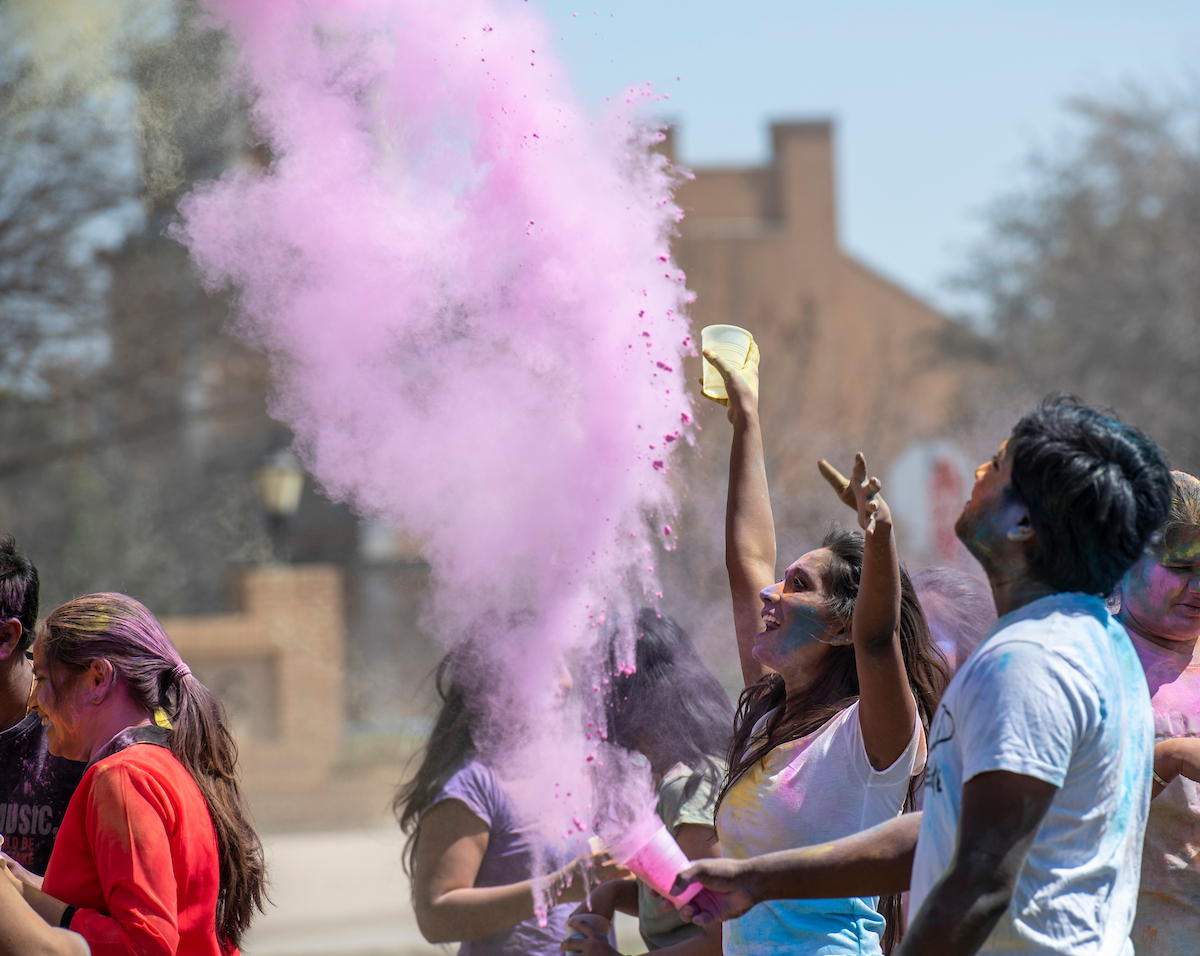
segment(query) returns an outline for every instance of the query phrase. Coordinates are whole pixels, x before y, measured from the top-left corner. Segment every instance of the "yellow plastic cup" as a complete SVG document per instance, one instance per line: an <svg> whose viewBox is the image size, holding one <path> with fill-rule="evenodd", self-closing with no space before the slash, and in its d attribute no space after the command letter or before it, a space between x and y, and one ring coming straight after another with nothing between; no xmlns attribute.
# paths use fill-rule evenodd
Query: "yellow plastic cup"
<svg viewBox="0 0 1200 956"><path fill-rule="evenodd" d="M731 367L740 370L746 365L747 357L753 341L752 333L742 328L731 325L714 325L705 327L701 331L701 352L708 350L720 355ZM703 368L702 395L723 405L728 405L728 395L721 374L712 363L705 358Z"/></svg>

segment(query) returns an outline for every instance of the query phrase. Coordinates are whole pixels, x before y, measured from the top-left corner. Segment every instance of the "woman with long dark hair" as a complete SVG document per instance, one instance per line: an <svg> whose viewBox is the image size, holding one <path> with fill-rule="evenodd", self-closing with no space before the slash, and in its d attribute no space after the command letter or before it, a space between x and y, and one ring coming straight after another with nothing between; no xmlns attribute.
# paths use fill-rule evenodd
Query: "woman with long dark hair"
<svg viewBox="0 0 1200 956"><path fill-rule="evenodd" d="M734 709L723 687L701 659L689 635L673 619L650 608L642 608L635 619L634 670L620 669L612 649L605 669L609 677L608 737L611 743L643 755L649 763L657 797L656 812L690 860L722 855L712 818L723 776ZM580 910L611 920L616 909L639 917L640 932L648 949L674 956L720 956L720 926L701 927L683 921L675 910L666 909L642 881L612 880L595 889ZM611 956L616 952L592 924L574 919L569 923L584 938L567 938L563 950L595 956Z"/></svg>
<svg viewBox="0 0 1200 956"><path fill-rule="evenodd" d="M23 896L48 923L78 932L96 952L164 956L232 956L266 896L263 852L238 785L236 748L221 702L193 676L155 617L139 602L123 594L101 593L76 599L54 610L44 621L33 646L36 710L47 724L51 753L89 764L66 812L40 890L26 883Z"/></svg>
<svg viewBox="0 0 1200 956"><path fill-rule="evenodd" d="M485 692L485 668L471 640L465 640L446 656L437 668L436 686L442 705L415 776L398 790L393 806L402 829L408 834L404 865L411 878L415 915L422 934L431 943L460 942L459 956L555 956L572 906L584 898L589 877L593 884L626 872L608 865L596 854L584 853L543 877L534 876L538 859L552 859L555 851L540 837L536 821L524 818L511 798L506 782L478 751L479 706ZM543 922L536 913L540 901L550 901Z"/></svg>
<svg viewBox="0 0 1200 956"><path fill-rule="evenodd" d="M755 392L741 372L706 352L725 380L733 429L726 528L726 552L738 649L744 680L717 818L718 833L726 856L744 858L786 848L810 845L852 834L894 817L910 804L924 766L928 726L948 677L945 661L934 644L909 579L899 564L889 510L859 454L849 481L823 460L819 468L843 502L856 511L863 534L837 529L828 532L820 547L794 561L775 584L776 545ZM770 902L725 925L725 953L752 954L780 950L829 954L869 954L890 951L900 932L899 898L879 902L873 898Z"/></svg>

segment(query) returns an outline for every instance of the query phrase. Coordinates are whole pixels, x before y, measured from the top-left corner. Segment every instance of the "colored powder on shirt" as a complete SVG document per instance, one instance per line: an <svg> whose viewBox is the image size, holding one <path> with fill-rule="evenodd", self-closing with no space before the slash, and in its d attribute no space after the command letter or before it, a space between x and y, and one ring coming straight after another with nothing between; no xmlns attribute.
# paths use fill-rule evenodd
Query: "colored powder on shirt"
<svg viewBox="0 0 1200 956"><path fill-rule="evenodd" d="M1172 781L1157 798L1151 801L1143 846L1141 880L1132 937L1137 956L1184 956L1195 951L1200 922L1200 784L1181 776ZM1178 648L1166 648L1153 643L1130 631L1131 641L1144 668L1151 694L1156 743L1172 738L1200 736L1200 646L1181 642Z"/></svg>

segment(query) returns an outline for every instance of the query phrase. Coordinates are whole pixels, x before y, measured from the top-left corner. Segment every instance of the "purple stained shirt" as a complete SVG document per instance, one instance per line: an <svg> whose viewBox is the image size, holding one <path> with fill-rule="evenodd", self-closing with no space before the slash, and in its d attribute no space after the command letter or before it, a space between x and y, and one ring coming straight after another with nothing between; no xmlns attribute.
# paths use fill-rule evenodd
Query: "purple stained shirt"
<svg viewBox="0 0 1200 956"><path fill-rule="evenodd" d="M16 725L0 733L0 835L4 836L3 851L38 876L44 874L63 815L85 769L85 763L66 760L49 754L45 728L37 714L30 713Z"/></svg>
<svg viewBox="0 0 1200 956"><path fill-rule="evenodd" d="M424 812L444 800L453 799L461 802L487 825L490 832L488 845L475 881L475 887L502 886L530 879L533 875L534 849L541 844L551 866L561 866L566 860L543 844L534 822L519 818L509 793L494 770L475 760L470 760L450 778ZM527 920L487 937L461 943L458 956L561 956L560 941L570 933L564 923L577 904L566 903L549 910L546 927L540 927L536 919Z"/></svg>

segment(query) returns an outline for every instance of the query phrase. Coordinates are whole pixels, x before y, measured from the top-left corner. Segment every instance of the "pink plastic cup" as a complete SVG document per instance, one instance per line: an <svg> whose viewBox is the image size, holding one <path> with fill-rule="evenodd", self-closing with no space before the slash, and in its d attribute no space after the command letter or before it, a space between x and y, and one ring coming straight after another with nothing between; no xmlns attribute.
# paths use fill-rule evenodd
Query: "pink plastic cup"
<svg viewBox="0 0 1200 956"><path fill-rule="evenodd" d="M624 845L613 848L613 856L657 892L668 899L678 908L693 899L703 888L700 882L691 883L678 897L670 892L678 874L692 863L680 848L665 826L660 824L646 840L628 839L620 841Z"/></svg>

